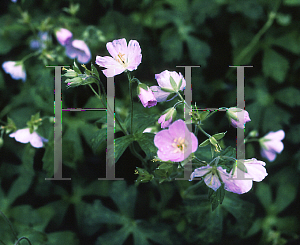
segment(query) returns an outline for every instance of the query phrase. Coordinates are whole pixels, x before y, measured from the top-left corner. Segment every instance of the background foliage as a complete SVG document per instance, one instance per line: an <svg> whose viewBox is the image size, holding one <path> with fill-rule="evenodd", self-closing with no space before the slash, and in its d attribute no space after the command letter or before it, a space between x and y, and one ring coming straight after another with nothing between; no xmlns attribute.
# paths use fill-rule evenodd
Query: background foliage
<svg viewBox="0 0 300 245"><path fill-rule="evenodd" d="M106 42L119 38L134 39L140 43L143 57L142 62L134 74L140 81L150 85L155 85L154 75L166 69L184 72L180 65L201 65L201 68L192 68L193 103L197 102L198 108L229 107L236 105L236 69L227 67L231 65L250 65L254 68L245 68L245 101L251 120L246 126L245 135L256 129L261 137L270 131L285 130L284 151L271 163L261 157L259 145L255 143L247 145L246 158L256 158L266 161L269 175L262 183L256 183L248 194L240 195L227 193L223 203L212 213L207 191L200 188L186 191L193 183L186 181L164 182L160 184L153 181L145 184L133 185L137 177L133 170L143 165L126 148L116 165L116 176L126 181L98 181L97 178L105 177L105 130L100 130L106 119L105 113L97 111L73 112L63 112L63 177L71 177L72 181L44 181L53 175L53 122L45 119L38 132L50 141L40 150L17 142L7 135L3 136L3 144L0 150L0 209L11 221L18 237L27 236L33 244L107 244L111 245L130 244L142 245L159 244L299 244L299 212L300 130L299 122L300 90L299 82L300 72L300 0L158 0L142 0L124 1L102 0L55 1L19 0L17 4L7 0L1 9L0 26L0 61L19 60L31 52L29 45L39 31L49 32L51 38L46 49L42 50L38 56L25 62L27 77L26 83L14 80L0 69L0 118L3 126L10 117L22 129L33 114L40 112L41 117L53 117L53 107L54 69L44 67L48 65L72 65L74 61L65 56L63 48L57 42L54 33L54 28L63 27L69 29L77 39L85 40L91 50L93 64L96 55L107 55ZM101 106L88 88L83 86L67 89L62 86L63 108L97 108ZM116 99L116 110L124 120L129 112L129 96L126 77L120 75L115 77ZM213 133L227 131L232 140L223 144L234 145L236 131L228 125L221 111L215 115L205 129ZM0 240L7 244L12 244L15 238L5 219L0 219ZM160 115L164 109L168 107L167 103L148 109L142 107L136 96L135 113ZM147 143L154 136L145 136L143 140L147 156L156 149L147 149ZM117 131L116 137L123 135Z"/></svg>

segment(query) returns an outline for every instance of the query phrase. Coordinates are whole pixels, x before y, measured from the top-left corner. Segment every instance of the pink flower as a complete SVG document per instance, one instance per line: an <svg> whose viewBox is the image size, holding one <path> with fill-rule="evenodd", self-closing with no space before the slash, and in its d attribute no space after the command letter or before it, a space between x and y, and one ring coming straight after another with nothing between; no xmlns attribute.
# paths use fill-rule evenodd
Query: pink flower
<svg viewBox="0 0 300 245"><path fill-rule="evenodd" d="M241 160L237 160L236 165L231 171L230 173L232 177L233 178L229 180L234 183L238 188L234 191L225 188L225 190L237 193L238 194L242 194L247 192L251 190L253 183L253 181L259 182L261 181L268 175L264 166L265 166L265 162L252 158L253 159ZM245 169L240 169L237 165L243 163L245 167ZM240 161L240 163L237 162Z"/></svg>
<svg viewBox="0 0 300 245"><path fill-rule="evenodd" d="M86 63L90 61L91 57L91 53L88 47L84 41L80 40L73 40L66 44L66 53L68 57L72 59L77 58L78 62L85 64Z"/></svg>
<svg viewBox="0 0 300 245"><path fill-rule="evenodd" d="M108 51L112 57L107 56L103 57L100 56L96 56L96 62L100 67L104 67L108 69L102 71L106 77L113 77L116 75L120 74L126 70L132 71L137 69L138 66L141 62L142 57L141 50L139 43L135 40L130 40L128 46L125 38L106 43L106 46Z"/></svg>
<svg viewBox="0 0 300 245"><path fill-rule="evenodd" d="M194 171L191 175L190 177L190 181L194 179L192 178L205 176L204 181L207 186L211 188L215 191L221 186L221 180L224 184L224 188L229 191L236 192L238 188L230 179L230 175L221 166L217 167L208 165L195 169Z"/></svg>
<svg viewBox="0 0 300 245"><path fill-rule="evenodd" d="M56 33L56 36L59 43L66 48L66 55L70 58L72 59L77 58L77 60L81 63L85 64L90 61L91 57L91 53L89 48L85 42L81 40L74 40L72 39L73 35L70 31L64 28L60 28Z"/></svg>
<svg viewBox="0 0 300 245"><path fill-rule="evenodd" d="M56 30L56 36L59 43L63 46L64 46L72 40L72 38L73 34L68 30L64 28L60 28L57 32Z"/></svg>
<svg viewBox="0 0 300 245"><path fill-rule="evenodd" d="M146 91L143 87L139 86L138 87L139 94L138 95L139 98L144 107L148 107L149 108L156 105L157 103L157 101L154 96L153 93L148 86L144 85L148 88L147 89Z"/></svg>
<svg viewBox="0 0 300 245"><path fill-rule="evenodd" d="M7 61L2 64L2 66L3 70L7 73L11 75L12 78L16 80L21 79L22 79L24 83L26 79L26 72L24 68L23 63L19 62L11 61Z"/></svg>
<svg viewBox="0 0 300 245"><path fill-rule="evenodd" d="M276 153L281 153L284 148L284 144L280 141L283 140L285 136L285 132L282 130L281 130L274 132L270 132L259 140L260 145L262 149L261 150L261 155L266 158L271 162L275 160L276 157Z"/></svg>
<svg viewBox="0 0 300 245"><path fill-rule="evenodd" d="M245 110L239 108L233 107L232 107L228 109L226 113L230 120L233 127L238 128L243 128L245 127L245 123L251 121L250 116L249 118L249 113Z"/></svg>
<svg viewBox="0 0 300 245"><path fill-rule="evenodd" d="M158 123L161 123L161 128L165 128L169 127L169 126L172 122L173 118L177 117L176 116L176 109L173 107L170 108L164 112L164 114L158 119Z"/></svg>
<svg viewBox="0 0 300 245"><path fill-rule="evenodd" d="M155 79L156 79L159 86L151 86L151 89L154 93L154 95L158 102L161 102L166 101L168 96L172 93L174 93L184 89L186 85L186 82L184 78L181 73L176 73L178 72L165 70L159 74L155 74ZM176 83L172 86L171 82L171 78ZM177 96L175 95L174 97L170 99L170 100ZM168 91L163 91L166 90Z"/></svg>
<svg viewBox="0 0 300 245"><path fill-rule="evenodd" d="M189 131L186 125L183 120L178 120L170 125L169 129L163 130L157 133L154 138L154 143L158 150L157 154L159 159L163 161L171 161L178 162L182 161L188 157L191 153L196 151L198 147L198 141L195 135Z"/></svg>
<svg viewBox="0 0 300 245"><path fill-rule="evenodd" d="M15 138L15 140L21 143L26 143L30 142L31 145L36 148L40 148L43 147L43 142L48 142L48 140L44 138L39 135L34 131L34 132L30 134L30 130L29 128L26 128L18 130L17 131L9 135L10 137Z"/></svg>
<svg viewBox="0 0 300 245"><path fill-rule="evenodd" d="M220 166L216 167L209 166L209 165L195 169L190 178L191 181L195 177L200 177L205 176L204 181L207 186L211 188L215 191L221 186L221 180L224 184L224 189L230 192L241 194L245 193L251 190L254 181L259 182L261 181L268 175L265 168L264 169L265 163L254 158L246 160L237 160L236 164L229 174ZM242 165L243 170L239 169Z"/></svg>

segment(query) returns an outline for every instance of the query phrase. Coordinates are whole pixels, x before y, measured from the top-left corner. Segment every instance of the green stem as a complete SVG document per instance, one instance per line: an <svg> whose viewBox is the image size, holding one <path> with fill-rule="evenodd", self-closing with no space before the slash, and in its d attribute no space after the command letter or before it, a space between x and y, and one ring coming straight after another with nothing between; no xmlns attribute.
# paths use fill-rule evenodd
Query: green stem
<svg viewBox="0 0 300 245"><path fill-rule="evenodd" d="M252 138L250 139L245 139L244 142L245 144L251 142L257 142L260 140L256 138Z"/></svg>
<svg viewBox="0 0 300 245"><path fill-rule="evenodd" d="M35 51L37 52L31 53L27 55L23 58L22 59L20 62L24 63L26 60L30 58L39 54L39 51Z"/></svg>
<svg viewBox="0 0 300 245"><path fill-rule="evenodd" d="M132 80L130 76L129 72L127 72L127 75L129 83L129 91L130 95L131 111L131 118L130 129L130 133L133 134L133 99L132 84Z"/></svg>
<svg viewBox="0 0 300 245"><path fill-rule="evenodd" d="M188 107L190 110L191 108L186 102L182 96L179 92L177 92L175 93L179 96L183 103L185 103Z"/></svg>
<svg viewBox="0 0 300 245"><path fill-rule="evenodd" d="M264 25L258 32L251 41L240 53L236 59L236 65L240 65L242 61L249 53L255 46L259 41L262 36L272 25L274 21L278 10L280 5L281 0L278 0L275 4L274 8L269 14L268 20L267 21ZM226 77L228 77L232 70L234 69L231 69L227 72Z"/></svg>
<svg viewBox="0 0 300 245"><path fill-rule="evenodd" d="M203 134L204 134L209 138L212 136L210 135L206 132L204 131L200 125L198 125L198 127Z"/></svg>
<svg viewBox="0 0 300 245"><path fill-rule="evenodd" d="M111 110L111 114L112 112L115 116L116 121L119 126L124 134L127 135L128 135L127 129L126 131L121 124L120 118L118 117L117 113L113 113ZM104 107L107 109L107 107L103 101L100 95L98 95L98 94L93 88L91 85L92 84L88 84L89 86L96 96L96 97L100 99ZM110 109L109 107L108 110Z"/></svg>
<svg viewBox="0 0 300 245"><path fill-rule="evenodd" d="M25 237L22 237L18 239L17 242L13 245L18 245L20 241L24 239L27 240L30 245L32 245L29 239Z"/></svg>
<svg viewBox="0 0 300 245"><path fill-rule="evenodd" d="M131 110L130 121L131 119L130 126L130 134L134 135L133 134L133 89L132 84L134 81L138 81L136 82L140 83L138 79L134 78L131 78L130 74L127 70L127 75L129 83L129 90L130 96ZM137 157L138 159L142 161L142 162L145 167L146 162L144 158L136 151L134 147L133 142L130 145L130 149L133 155Z"/></svg>

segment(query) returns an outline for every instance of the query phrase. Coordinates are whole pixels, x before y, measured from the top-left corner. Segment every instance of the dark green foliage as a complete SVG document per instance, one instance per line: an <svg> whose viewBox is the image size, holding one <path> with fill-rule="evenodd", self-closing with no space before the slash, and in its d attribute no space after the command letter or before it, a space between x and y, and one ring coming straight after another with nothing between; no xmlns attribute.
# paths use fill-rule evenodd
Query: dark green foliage
<svg viewBox="0 0 300 245"><path fill-rule="evenodd" d="M19 0L15 3L5 0L1 9L0 26L0 63L7 61L18 61L29 55L35 54L24 62L27 78L25 83L13 78L0 69L0 209L11 222L14 232L4 218L0 216L0 244L14 244L21 236L26 236L33 245L82 244L100 245L211 244L238 245L242 244L283 245L299 238L300 230L299 223L300 123L299 118L300 94L300 30L300 0L141 0L125 1L99 0L55 1ZM107 112L95 109L104 107L102 103L90 89L88 85L66 89L66 77L62 76L62 108L87 108L96 110L62 111L62 151L63 177L73 178L69 181L44 180L54 175L54 68L49 66L66 65L82 76L90 76L87 81L97 93L101 81L101 91L107 87L107 79L95 61L96 56L110 56L105 46L107 42L121 38L139 41L142 52L142 64L130 74L148 86L157 85L153 75L165 70L181 72L185 77L184 68L175 66L202 66L192 69L192 104L201 109L210 108L231 107L236 105L236 68L227 67L233 65L246 65L254 67L245 69L245 108L249 113L251 121L246 124L245 136L255 129L261 138L270 131L285 130L284 151L272 163L261 156L259 143L254 141L246 145L246 157L265 161L268 175L262 182L253 182L252 190L248 194L239 195L225 191L223 185L216 191L207 187L203 179L191 181L174 179L183 177L183 169L179 163L163 162L156 158L158 149L154 144L155 133L142 133L151 126L152 132L162 130L157 121L165 109L170 108L178 101L178 97L151 108L144 108L134 92L133 125L131 125L131 107L126 73L115 76L115 115L119 117L121 126L115 122L114 143L116 175L125 181L107 181L96 179L106 173L106 151L112 152L112 145L107 150ZM222 111L210 117L209 112L203 111L199 118L203 127L214 139L198 132L198 143L206 142L194 153L193 168L205 166L218 156L220 166L230 172L236 154L236 130L230 126ZM73 39L84 40L90 49L93 58L83 68L78 61L66 56L64 47L59 44L55 34L56 28L67 28L73 33ZM41 149L17 142L8 135L16 129L37 127L38 134L49 140ZM38 39L38 31L47 31L50 37L44 48L34 50L30 48L31 41ZM183 118L183 106L179 104L177 119ZM211 143L219 144L222 150L217 153ZM224 138L219 132L226 132Z"/></svg>

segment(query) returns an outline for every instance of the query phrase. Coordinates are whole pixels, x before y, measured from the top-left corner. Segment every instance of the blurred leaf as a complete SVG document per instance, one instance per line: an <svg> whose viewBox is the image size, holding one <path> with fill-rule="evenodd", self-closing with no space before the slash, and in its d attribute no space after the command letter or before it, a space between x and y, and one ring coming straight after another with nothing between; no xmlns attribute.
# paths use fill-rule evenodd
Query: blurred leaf
<svg viewBox="0 0 300 245"><path fill-rule="evenodd" d="M14 207L11 212L11 215L16 223L20 223L21 224L29 227L33 227L37 231L43 232L47 226L50 220L53 216L55 212L55 211L52 207L48 206L44 206L36 209L28 205L21 205Z"/></svg>
<svg viewBox="0 0 300 245"><path fill-rule="evenodd" d="M117 231L111 231L106 233L99 237L98 238L95 244L96 245L120 245L124 244L125 241L129 235L130 234L126 227L124 227Z"/></svg>
<svg viewBox="0 0 300 245"><path fill-rule="evenodd" d="M279 213L282 211L292 203L296 197L297 191L296 187L293 185L289 183L281 183L277 191L276 198L274 204L277 211Z"/></svg>
<svg viewBox="0 0 300 245"><path fill-rule="evenodd" d="M281 129L283 126L283 124L288 125L291 118L291 114L286 110L280 108L280 107L273 105L271 105L263 110L263 123L262 128L264 132L272 131Z"/></svg>
<svg viewBox="0 0 300 245"><path fill-rule="evenodd" d="M300 0L284 0L283 3L285 5L289 5L293 6L296 5L300 5Z"/></svg>
<svg viewBox="0 0 300 245"><path fill-rule="evenodd" d="M163 57L166 62L170 62L175 60L178 61L182 58L183 50L183 45L182 41L175 28L169 28L164 31L161 36L161 44L163 51ZM175 50L176 52L173 51Z"/></svg>
<svg viewBox="0 0 300 245"><path fill-rule="evenodd" d="M207 63L206 61L208 57L209 57L211 52L210 50L210 46L205 42L194 37L189 35L186 40L187 42L189 53L190 56L192 61L196 63L196 65L200 65L204 67L205 67Z"/></svg>
<svg viewBox="0 0 300 245"><path fill-rule="evenodd" d="M259 183L256 187L256 194L264 208L266 209L264 210L268 210L268 209L272 203L272 193L271 189L269 185L262 182L263 183Z"/></svg>
<svg viewBox="0 0 300 245"><path fill-rule="evenodd" d="M56 245L59 244L57 243L62 244L79 245L80 243L74 232L68 231L60 231L62 232L58 232L50 233L48 236L48 240L47 245Z"/></svg>
<svg viewBox="0 0 300 245"><path fill-rule="evenodd" d="M205 219L205 227L202 231L198 232L201 234L195 235L207 244L215 244L220 241L222 236L223 230L223 211L221 208L217 208L214 212L208 212L207 216Z"/></svg>
<svg viewBox="0 0 300 245"><path fill-rule="evenodd" d="M295 144L300 143L300 125L292 125L290 129L287 133L286 138L290 141Z"/></svg>
<svg viewBox="0 0 300 245"><path fill-rule="evenodd" d="M246 235L244 236L246 237L250 237L254 235L255 234L260 231L262 224L262 220L261 218L257 218L253 223L251 227L248 231Z"/></svg>
<svg viewBox="0 0 300 245"><path fill-rule="evenodd" d="M263 72L266 77L270 77L273 78L276 82L280 83L284 82L287 73L289 68L289 61L283 56L275 51L271 49L265 49L262 63L263 67Z"/></svg>
<svg viewBox="0 0 300 245"><path fill-rule="evenodd" d="M198 24L196 25L203 24L208 17L212 18L219 14L220 10L220 5L215 1L207 0L197 1L199 0L194 0L190 8L193 12L194 16L193 20Z"/></svg>
<svg viewBox="0 0 300 245"><path fill-rule="evenodd" d="M118 207L120 212L125 215L125 214L131 217L135 216L134 215L134 210L137 193L137 190L135 186L132 185L128 187L125 181L114 181L112 184L110 191L110 195L113 200ZM122 195L119 194L122 193Z"/></svg>
<svg viewBox="0 0 300 245"><path fill-rule="evenodd" d="M0 71L0 89L4 89L5 87L5 83L3 73L4 72Z"/></svg>
<svg viewBox="0 0 300 245"><path fill-rule="evenodd" d="M234 194L227 192L224 200L222 206L224 208L235 217L236 221L236 224L231 228L233 233L239 234L240 236L246 233L252 223L252 219L254 215L254 205L251 203L244 201L239 198Z"/></svg>
<svg viewBox="0 0 300 245"><path fill-rule="evenodd" d="M232 13L236 13L236 12L244 14L245 16L250 18L253 19L259 19L263 17L264 15L263 7L256 1L258 0L246 0L242 1L231 1L231 2L228 6L228 11Z"/></svg>
<svg viewBox="0 0 300 245"><path fill-rule="evenodd" d="M274 94L274 97L282 103L291 107L300 105L300 90L296 89L298 88L290 87L286 87L288 88L284 88L278 91Z"/></svg>

